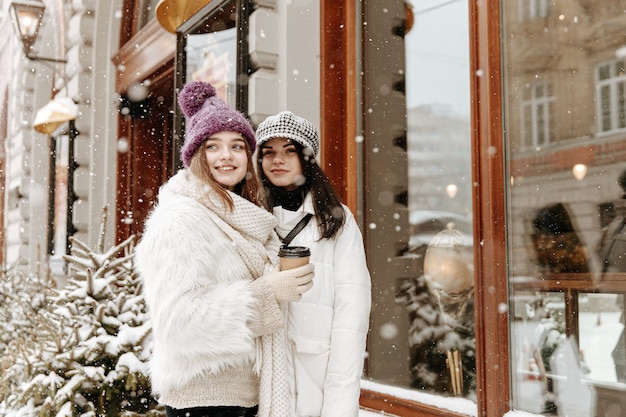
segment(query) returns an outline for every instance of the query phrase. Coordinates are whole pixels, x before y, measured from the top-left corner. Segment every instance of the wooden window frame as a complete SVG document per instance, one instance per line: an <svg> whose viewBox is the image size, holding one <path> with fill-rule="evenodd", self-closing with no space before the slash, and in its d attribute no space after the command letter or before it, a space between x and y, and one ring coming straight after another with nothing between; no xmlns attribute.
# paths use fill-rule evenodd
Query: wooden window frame
<svg viewBox="0 0 626 417"><path fill-rule="evenodd" d="M152 90L164 88L174 76L174 57L176 46L176 36L166 31L156 19L152 19L139 30L138 19L140 0L123 0L122 9L127 11L123 14L120 26L120 50L110 59L116 68L115 90L121 97L131 85L142 83L149 79ZM152 178L150 174L144 172L145 164L139 164L135 149L135 136L139 135L133 120L119 116L117 138L127 138L129 151L125 153L119 152L117 159L117 178L115 228L115 241L121 243L132 235L141 233L143 218L135 216L131 222L127 214L136 213L137 205L145 207L150 203L145 199L139 202L139 194L135 189L139 177ZM156 182L163 182L170 174L168 165L164 165ZM167 155L162 155L163 160L167 160ZM135 46L142 45L141 49Z"/></svg>
<svg viewBox="0 0 626 417"><path fill-rule="evenodd" d="M509 325L508 311L501 306L508 306L506 270L504 149L503 145L500 25L500 2L468 2L469 11L470 65L472 108L472 174L475 185L473 200L474 225L475 253L475 312L477 367L477 415L500 416L510 410ZM356 62L360 62L358 40L356 36L340 28L354 27L358 8L355 0L337 3L331 0L321 1L321 118L321 135L325 141L323 152L325 167L351 208L356 206L358 190L356 182L358 166L354 145L359 115L357 106L358 100ZM380 410L402 416L457 416L454 412L375 392L363 390L361 394L361 406L376 410ZM336 66L337 58L343 58L343 65Z"/></svg>
<svg viewBox="0 0 626 417"><path fill-rule="evenodd" d="M323 0L320 5L320 73L321 77L320 96L321 111L320 134L323 139L321 158L324 163L324 169L333 182L343 200L355 214L358 210L358 186L357 182L359 165L356 157L349 157L357 154L357 143L354 139L357 133L358 106L357 93L358 70L356 56L358 50L356 32L340 29L357 27L357 6L354 0L343 1Z"/></svg>

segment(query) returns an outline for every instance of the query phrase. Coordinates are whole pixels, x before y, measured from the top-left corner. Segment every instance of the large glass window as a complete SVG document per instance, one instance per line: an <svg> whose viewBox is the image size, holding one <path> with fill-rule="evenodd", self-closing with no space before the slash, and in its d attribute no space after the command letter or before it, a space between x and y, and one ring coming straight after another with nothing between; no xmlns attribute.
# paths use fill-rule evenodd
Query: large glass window
<svg viewBox="0 0 626 417"><path fill-rule="evenodd" d="M410 270L395 282L395 321L383 324L379 333L373 333L371 344L390 339L404 345L391 347L407 353L405 363L373 367L373 374L377 380L441 396L475 399L476 381L473 291L474 285L472 218L472 199L469 78L468 6L466 2L452 2L442 0L425 3L414 1L407 3L407 21L404 29L405 79L408 167L408 246L403 256L411 260ZM375 294L374 303L378 303L377 312L388 299L387 294ZM398 367L404 374L396 372Z"/></svg>
<svg viewBox="0 0 626 417"><path fill-rule="evenodd" d="M140 0L138 19L138 25L137 30L139 30L148 24L155 16L155 12L157 4L160 0Z"/></svg>
<svg viewBox="0 0 626 417"><path fill-rule="evenodd" d="M247 75L247 67L243 58L247 52L246 42L239 34L243 32L247 23L247 14L249 10L245 1L228 0L230 1L212 2L204 8L209 8L205 13L201 12L182 27L179 37L179 70L180 84L195 80L210 82L216 89L219 97L234 107L241 105L238 90L242 83L238 83L239 75Z"/></svg>
<svg viewBox="0 0 626 417"><path fill-rule="evenodd" d="M211 1L195 15L178 28L176 71L176 84L177 88L190 81L197 80L211 83L216 89L218 97L245 114L247 110L247 81L248 71L246 31L248 15L251 11L251 6L248 0ZM182 115L178 112L175 116L175 148L179 147L182 139L183 121Z"/></svg>
<svg viewBox="0 0 626 417"><path fill-rule="evenodd" d="M510 335L511 404L514 409L554 416L626 416L626 344L624 340L624 294L626 290L626 136L624 130L624 72L623 49L626 44L626 31L607 29L626 26L625 1L612 2L550 2L552 9L542 22L526 20L527 9L513 6L510 2L502 2L503 35L504 145L508 180L506 188Z"/></svg>
<svg viewBox="0 0 626 417"><path fill-rule="evenodd" d="M219 97L234 107L236 103L237 31L232 20L229 26L224 25L223 30L201 33L191 33L187 35L186 58L186 78L187 82L194 80L209 82L215 87Z"/></svg>

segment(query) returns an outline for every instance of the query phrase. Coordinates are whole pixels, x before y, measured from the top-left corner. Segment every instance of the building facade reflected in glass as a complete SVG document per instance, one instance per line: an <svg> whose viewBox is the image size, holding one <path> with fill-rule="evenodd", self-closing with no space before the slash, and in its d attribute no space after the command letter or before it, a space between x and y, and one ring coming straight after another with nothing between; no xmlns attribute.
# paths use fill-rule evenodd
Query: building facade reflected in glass
<svg viewBox="0 0 626 417"><path fill-rule="evenodd" d="M510 360L513 408L535 413L564 416L620 415L625 403L625 343L623 338L626 246L623 211L626 194L626 114L625 110L626 14L626 2L543 2L537 10L520 6L538 2L502 2L503 34L504 143L506 154L508 225L508 275L510 294Z"/></svg>

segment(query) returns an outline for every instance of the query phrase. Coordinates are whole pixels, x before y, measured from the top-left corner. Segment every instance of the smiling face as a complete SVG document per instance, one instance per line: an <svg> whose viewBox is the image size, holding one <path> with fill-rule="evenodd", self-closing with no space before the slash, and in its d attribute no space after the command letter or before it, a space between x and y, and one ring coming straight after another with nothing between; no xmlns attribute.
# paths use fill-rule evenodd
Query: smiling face
<svg viewBox="0 0 626 417"><path fill-rule="evenodd" d="M248 156L246 150L246 145L244 137L238 132L225 131L214 134L205 141L202 146L211 174L217 183L230 190L231 190L245 178L247 171Z"/></svg>
<svg viewBox="0 0 626 417"><path fill-rule="evenodd" d="M305 182L302 167L296 146L290 140L282 138L275 138L266 142L261 146L260 151L263 172L265 176L273 185L289 190L297 188Z"/></svg>

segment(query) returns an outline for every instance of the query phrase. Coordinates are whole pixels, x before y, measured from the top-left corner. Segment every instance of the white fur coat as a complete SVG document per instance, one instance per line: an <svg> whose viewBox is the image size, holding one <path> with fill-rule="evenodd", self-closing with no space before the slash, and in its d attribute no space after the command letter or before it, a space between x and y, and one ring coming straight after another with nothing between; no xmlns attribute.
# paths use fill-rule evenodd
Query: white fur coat
<svg viewBox="0 0 626 417"><path fill-rule="evenodd" d="M215 196L213 191L186 170L182 170L162 187L157 205L147 220L144 233L136 249L136 267L144 282L144 292L153 323L154 350L151 365L152 390L157 394L176 389L205 373L215 373L242 366L249 366L255 362L255 334L249 323L259 319L259 314L273 317L265 322L274 324L265 326L264 333L271 333L281 326L280 310L273 300L274 311L259 312L258 291L252 281L274 267L279 243L274 233L275 220L272 214L234 194L235 210L229 212Z"/></svg>

